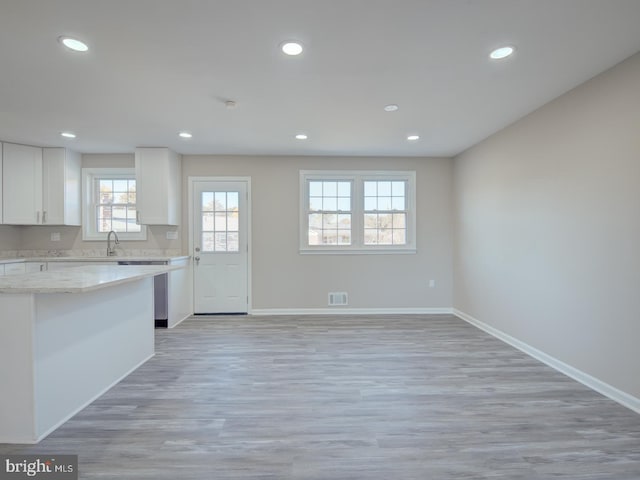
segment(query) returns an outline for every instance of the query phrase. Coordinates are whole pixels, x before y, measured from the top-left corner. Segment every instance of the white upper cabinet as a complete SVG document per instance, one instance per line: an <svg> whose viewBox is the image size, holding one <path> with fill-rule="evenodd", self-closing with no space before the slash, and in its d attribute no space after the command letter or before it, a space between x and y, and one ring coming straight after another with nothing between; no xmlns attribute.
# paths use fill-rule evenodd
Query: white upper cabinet
<svg viewBox="0 0 640 480"><path fill-rule="evenodd" d="M81 154L61 148L43 148L43 206L44 224L57 225L81 225Z"/></svg>
<svg viewBox="0 0 640 480"><path fill-rule="evenodd" d="M0 224L4 223L3 222L2 203L2 174L3 168L2 155L3 157L2 150L2 143L0 143ZM2 269L2 274L4 274L4 269Z"/></svg>
<svg viewBox="0 0 640 480"><path fill-rule="evenodd" d="M136 183L137 220L140 225L179 225L181 209L181 156L167 148L145 148L136 148L135 157Z"/></svg>
<svg viewBox="0 0 640 480"><path fill-rule="evenodd" d="M3 143L3 220L4 224L25 225L41 224L42 220L42 148L8 143Z"/></svg>
<svg viewBox="0 0 640 480"><path fill-rule="evenodd" d="M17 225L80 225L80 176L81 168L79 155L61 148L45 148L3 143L3 193L3 223Z"/></svg>

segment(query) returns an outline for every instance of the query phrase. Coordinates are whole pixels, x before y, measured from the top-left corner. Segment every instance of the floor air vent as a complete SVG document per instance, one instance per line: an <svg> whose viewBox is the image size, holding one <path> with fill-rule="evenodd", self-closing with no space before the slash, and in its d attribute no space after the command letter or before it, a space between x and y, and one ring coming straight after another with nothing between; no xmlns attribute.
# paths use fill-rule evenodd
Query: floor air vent
<svg viewBox="0 0 640 480"><path fill-rule="evenodd" d="M346 292L330 292L328 295L328 302L329 306L343 306L348 304L348 296Z"/></svg>

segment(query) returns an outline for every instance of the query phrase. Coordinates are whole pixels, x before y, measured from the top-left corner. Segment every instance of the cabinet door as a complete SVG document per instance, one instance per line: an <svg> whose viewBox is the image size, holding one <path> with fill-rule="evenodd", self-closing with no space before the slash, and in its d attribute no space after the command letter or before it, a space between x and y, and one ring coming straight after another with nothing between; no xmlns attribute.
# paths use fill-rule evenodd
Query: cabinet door
<svg viewBox="0 0 640 480"><path fill-rule="evenodd" d="M43 204L42 223L53 225L81 225L80 204L80 174L81 170L80 155L62 148L43 148Z"/></svg>
<svg viewBox="0 0 640 480"><path fill-rule="evenodd" d="M179 225L181 176L180 157L167 148L136 148L135 157L138 223L144 225Z"/></svg>
<svg viewBox="0 0 640 480"><path fill-rule="evenodd" d="M24 225L32 225L41 223L42 211L42 148L13 144L3 143L3 220L5 224Z"/></svg>
<svg viewBox="0 0 640 480"><path fill-rule="evenodd" d="M2 159L3 155L2 148L2 143L0 143L0 224L4 223L3 222L3 209L2 202L3 204L2 196L3 198L2 189L3 163ZM0 274L4 276L4 267L3 265Z"/></svg>

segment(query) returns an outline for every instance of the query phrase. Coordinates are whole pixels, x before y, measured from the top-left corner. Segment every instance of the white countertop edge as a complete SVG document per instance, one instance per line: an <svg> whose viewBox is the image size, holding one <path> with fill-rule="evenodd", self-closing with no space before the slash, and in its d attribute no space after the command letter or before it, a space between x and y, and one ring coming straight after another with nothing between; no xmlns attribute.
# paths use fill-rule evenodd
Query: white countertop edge
<svg viewBox="0 0 640 480"><path fill-rule="evenodd" d="M108 265L96 265L94 266L81 266L52 271L30 273L0 277L0 294L39 294L62 293L83 293L138 280L185 268L184 266L157 265L126 266Z"/></svg>
<svg viewBox="0 0 640 480"><path fill-rule="evenodd" d="M146 257L138 256L124 256L84 257L80 256L68 257L31 257L9 258L0 258L0 264L24 263L29 262L108 262L131 261L178 261L191 258L188 254L183 256L150 256Z"/></svg>

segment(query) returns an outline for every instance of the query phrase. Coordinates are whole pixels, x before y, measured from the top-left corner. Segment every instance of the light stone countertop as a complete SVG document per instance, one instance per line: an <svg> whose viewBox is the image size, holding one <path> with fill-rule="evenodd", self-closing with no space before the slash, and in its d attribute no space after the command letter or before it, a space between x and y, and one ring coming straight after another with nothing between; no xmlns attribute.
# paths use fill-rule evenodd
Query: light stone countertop
<svg viewBox="0 0 640 480"><path fill-rule="evenodd" d="M167 266L163 265L153 266L126 266L104 265L89 265L87 266L72 267L59 270L4 276L0 277L0 294L14 294L83 293L162 274L167 272L184 268L180 266Z"/></svg>
<svg viewBox="0 0 640 480"><path fill-rule="evenodd" d="M4 258L0 258L0 265L4 264L34 262L108 262L131 261L166 261L166 262L182 260L190 258L191 257L187 255L182 256L104 256L98 257L78 256L37 257Z"/></svg>

